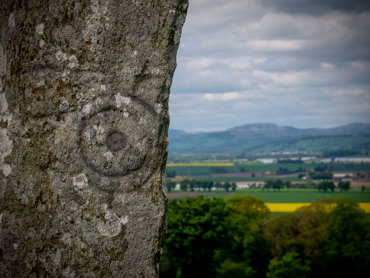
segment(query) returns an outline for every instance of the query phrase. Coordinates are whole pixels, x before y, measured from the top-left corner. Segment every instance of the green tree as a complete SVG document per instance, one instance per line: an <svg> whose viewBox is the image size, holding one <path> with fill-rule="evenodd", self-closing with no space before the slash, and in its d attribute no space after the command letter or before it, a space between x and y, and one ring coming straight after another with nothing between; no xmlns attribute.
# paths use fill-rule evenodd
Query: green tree
<svg viewBox="0 0 370 278"><path fill-rule="evenodd" d="M337 203L330 216L326 230L324 234L327 241L325 252L326 268L325 266L326 274L331 277L370 277L370 230L369 221L367 221L366 213L352 200L340 199Z"/></svg>
<svg viewBox="0 0 370 278"><path fill-rule="evenodd" d="M195 180L195 187L199 190L197 191L201 191L203 182L198 180Z"/></svg>
<svg viewBox="0 0 370 278"><path fill-rule="evenodd" d="M268 244L263 235L263 224L270 216L270 211L261 199L250 196L234 196L225 200L232 212L228 218L230 225L229 231L231 240L230 240L229 244L232 251L228 256L233 262L241 262L246 263L255 270L255 277L263 277L268 265L270 254Z"/></svg>
<svg viewBox="0 0 370 278"><path fill-rule="evenodd" d="M263 190L266 189L273 188L274 182L273 180L269 179L267 180L266 180L263 186Z"/></svg>
<svg viewBox="0 0 370 278"><path fill-rule="evenodd" d="M194 190L194 186L195 188L196 183L194 179L193 179L189 181L189 188L192 193Z"/></svg>
<svg viewBox="0 0 370 278"><path fill-rule="evenodd" d="M204 192L205 191L208 189L208 181L201 181L201 186Z"/></svg>
<svg viewBox="0 0 370 278"><path fill-rule="evenodd" d="M230 260L226 260L226 261L222 263L220 267L217 270L217 278L243 278L254 277L255 273L255 272L252 267L245 263L237 263Z"/></svg>
<svg viewBox="0 0 370 278"><path fill-rule="evenodd" d="M234 182L232 183L231 184L231 189L234 193L237 187L236 183Z"/></svg>
<svg viewBox="0 0 370 278"><path fill-rule="evenodd" d="M326 181L332 180L333 174L329 172L318 173L314 172L315 173L311 173L311 178L314 180L328 180Z"/></svg>
<svg viewBox="0 0 370 278"><path fill-rule="evenodd" d="M227 218L230 214L231 210L226 205L225 201L220 198L206 198L202 196L194 198L188 198L180 200L170 200L168 207L168 214L167 237L165 241L165 245L164 252L161 258L160 271L161 277L216 277L217 268L227 259L226 254L230 254L228 250L230 241L228 237L229 235L229 228Z"/></svg>
<svg viewBox="0 0 370 278"><path fill-rule="evenodd" d="M284 183L284 187L287 188L291 188L291 181L285 181Z"/></svg>
<svg viewBox="0 0 370 278"><path fill-rule="evenodd" d="M223 188L223 186L220 182L216 182L215 185L214 185L217 190L219 190Z"/></svg>
<svg viewBox="0 0 370 278"><path fill-rule="evenodd" d="M231 186L229 182L225 182L223 186L226 192L228 192Z"/></svg>
<svg viewBox="0 0 370 278"><path fill-rule="evenodd" d="M338 187L339 187L341 191L343 191L347 192L350 188L350 181L341 181L340 183L339 181Z"/></svg>
<svg viewBox="0 0 370 278"><path fill-rule="evenodd" d="M206 188L209 190L207 191L211 191L214 183L212 182L214 181L207 181L207 183Z"/></svg>
<svg viewBox="0 0 370 278"><path fill-rule="evenodd" d="M181 181L180 184L180 189L183 191L187 191L188 187L190 183L190 180L189 179L185 179Z"/></svg>
<svg viewBox="0 0 370 278"><path fill-rule="evenodd" d="M282 257L288 252L296 252L303 258L305 265L309 266L314 274L311 275L314 277L320 277L320 273L322 268L324 249L326 244L326 240L323 233L327 226L331 208L336 200L327 199L299 209L292 214L273 218L266 226L265 231L265 236L271 247L272 256L280 258Z"/></svg>
<svg viewBox="0 0 370 278"><path fill-rule="evenodd" d="M166 184L167 190L168 192L172 191L172 188L173 190L176 186L176 182L171 181L167 181Z"/></svg>
<svg viewBox="0 0 370 278"><path fill-rule="evenodd" d="M305 266L297 253L293 252L287 252L281 259L275 258L272 259L268 267L268 271L266 275L267 278L305 278L310 270L309 267Z"/></svg>
<svg viewBox="0 0 370 278"><path fill-rule="evenodd" d="M323 192L327 192L328 190L332 190L330 191L334 192L335 186L333 182L331 181L322 181L318 183L318 190Z"/></svg>
<svg viewBox="0 0 370 278"><path fill-rule="evenodd" d="M284 182L280 179L276 179L278 180L273 181L273 186L271 186L275 189L278 189L279 192L280 190L284 185Z"/></svg>

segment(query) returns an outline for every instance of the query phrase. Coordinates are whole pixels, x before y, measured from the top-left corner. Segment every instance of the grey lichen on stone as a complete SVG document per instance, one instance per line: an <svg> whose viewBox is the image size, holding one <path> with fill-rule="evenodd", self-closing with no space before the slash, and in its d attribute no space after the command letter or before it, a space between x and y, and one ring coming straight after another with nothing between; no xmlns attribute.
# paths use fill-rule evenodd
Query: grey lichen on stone
<svg viewBox="0 0 370 278"><path fill-rule="evenodd" d="M176 55L188 5L187 0L168 0L154 1L134 0L46 0L24 1L9 0L0 2L0 277L155 277L165 230L166 197L163 189L165 162L167 156L168 106L169 91L176 64Z"/></svg>

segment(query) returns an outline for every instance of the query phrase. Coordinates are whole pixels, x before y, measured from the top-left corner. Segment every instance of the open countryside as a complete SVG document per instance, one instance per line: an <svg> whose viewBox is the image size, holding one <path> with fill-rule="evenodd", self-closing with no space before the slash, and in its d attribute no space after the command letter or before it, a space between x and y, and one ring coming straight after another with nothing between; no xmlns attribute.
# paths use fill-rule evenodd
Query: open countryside
<svg viewBox="0 0 370 278"><path fill-rule="evenodd" d="M370 213L370 182L369 173L370 165L367 157L351 159L316 159L312 158L308 161L284 159L258 159L254 161L179 163L167 163L167 171L168 181L174 188L167 187L169 199L182 198L199 195L212 196L226 198L237 195L247 195L257 197L264 201L271 212L292 212L301 207L323 199L330 199L347 198L357 202L366 213ZM335 188L322 193L317 187L323 180L333 181ZM266 182L272 182L278 179L282 181L282 186L275 188L266 188ZM349 181L350 190L345 190L338 188L339 183L343 180ZM191 185L191 181L200 183L208 182L208 188L201 188L202 186ZM224 184L230 184L230 188L226 189ZM188 181L188 186L183 184ZM233 183L235 187L233 191L232 187Z"/></svg>
<svg viewBox="0 0 370 278"><path fill-rule="evenodd" d="M311 139L305 138L267 143L253 152L224 152L240 148L231 134L219 134L191 135L183 143L189 146L196 142L195 150L209 138L212 146L222 141L210 138L216 135L224 138L221 153L205 153L211 148L204 148L205 152L170 155L166 170L168 199L168 225L164 251L160 266L161 277L265 277L270 278L293 277L368 277L370 264L369 234L370 206L370 152L365 147L370 144L368 136L358 144L358 138L323 137ZM265 135L270 141L277 137ZM231 141L225 139L225 135L232 137ZM338 268L338 261L344 262ZM267 153L258 154L259 150ZM239 142L245 140L240 136ZM302 148L298 152L296 147Z"/></svg>
<svg viewBox="0 0 370 278"><path fill-rule="evenodd" d="M183 33L188 36L184 42L170 105L171 121L166 172L168 200L167 234L159 267L161 278L350 278L370 278L370 77L370 42L368 32L370 28L370 1L244 0L218 1L204 0L190 2L189 16L193 10L193 21Z"/></svg>

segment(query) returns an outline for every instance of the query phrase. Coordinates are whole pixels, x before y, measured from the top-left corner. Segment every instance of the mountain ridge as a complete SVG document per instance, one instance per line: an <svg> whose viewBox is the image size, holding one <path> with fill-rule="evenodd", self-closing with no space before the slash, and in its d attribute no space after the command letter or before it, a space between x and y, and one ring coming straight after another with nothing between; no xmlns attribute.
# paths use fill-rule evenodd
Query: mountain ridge
<svg viewBox="0 0 370 278"><path fill-rule="evenodd" d="M227 153L250 152L263 151L262 146L267 146L265 150L277 151L304 151L308 152L325 151L329 149L340 149L361 151L362 150L370 150L370 124L360 123L353 123L341 126L329 128L298 128L290 126L281 126L271 123L254 123L234 127L223 131L203 132L194 134L179 130L169 130L169 138L170 142L169 149L171 154L178 153ZM313 149L306 146L311 144L316 145ZM357 136L363 139L356 138L349 140L348 138ZM305 141L306 147L302 147L302 142L298 141ZM294 144L289 146L283 142L289 142ZM274 146L268 146L275 143L277 146L274 150ZM313 141L310 144L309 140ZM322 146L320 147L320 141Z"/></svg>

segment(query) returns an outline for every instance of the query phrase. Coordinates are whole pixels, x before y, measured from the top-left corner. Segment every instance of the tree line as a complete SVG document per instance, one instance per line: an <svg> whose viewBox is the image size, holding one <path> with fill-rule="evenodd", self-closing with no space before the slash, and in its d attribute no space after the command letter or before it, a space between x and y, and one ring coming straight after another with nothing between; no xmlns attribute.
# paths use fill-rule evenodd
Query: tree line
<svg viewBox="0 0 370 278"><path fill-rule="evenodd" d="M201 180L189 179L185 179L181 181L180 182L180 190L183 191L211 191L213 187L214 188L218 190L224 190L227 192L231 191L235 191L237 186L235 182L226 182L222 183L218 182L214 182L210 180ZM166 185L167 187L167 191L169 192L176 188L177 182L171 181L167 181Z"/></svg>
<svg viewBox="0 0 370 278"><path fill-rule="evenodd" d="M302 208L291 214L282 216L272 217L267 207L260 199L249 196L235 196L227 199L198 197L179 200L171 200L168 205L168 218L167 235L160 266L160 277L214 277L218 278L259 277L275 278L294 277L298 278L302 277L370 277L370 223L365 212L359 208L355 202L346 199L321 201Z"/></svg>
<svg viewBox="0 0 370 278"><path fill-rule="evenodd" d="M227 192L231 191L233 192L236 190L237 186L235 182L227 182L221 183L208 180L183 179L185 180L180 181L180 191L211 191L213 187L217 190L224 190ZM291 183L291 181L284 181L280 179L270 179L265 181L264 185L262 186L262 190L271 189L279 191L285 188L303 188L300 184L296 185ZM334 192L336 187L332 181L322 181L317 184L313 183L309 185L305 185L304 188L310 187L317 188L321 192L327 192L329 191ZM342 191L347 192L350 188L350 181L342 181L338 183L338 188ZM166 184L168 193L175 189L177 182L172 181L168 180Z"/></svg>

